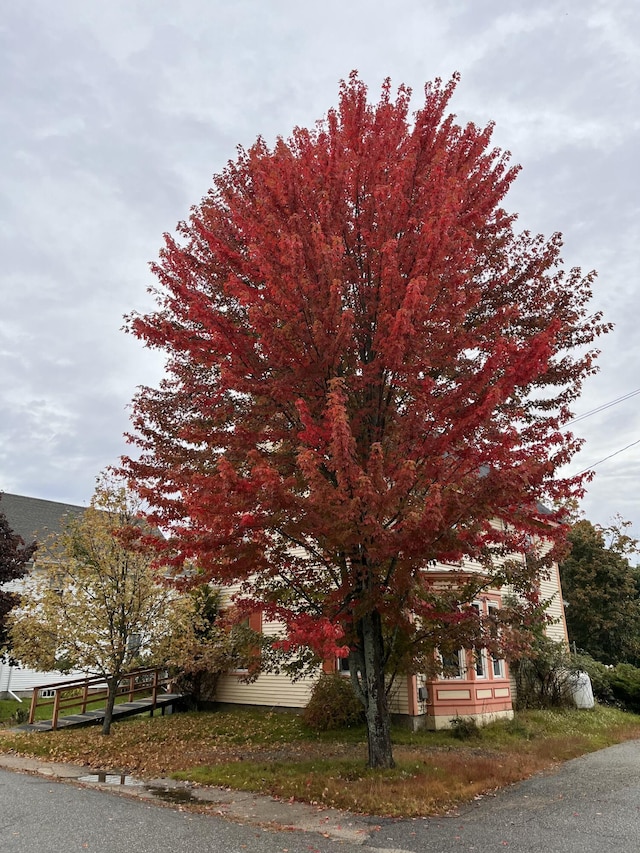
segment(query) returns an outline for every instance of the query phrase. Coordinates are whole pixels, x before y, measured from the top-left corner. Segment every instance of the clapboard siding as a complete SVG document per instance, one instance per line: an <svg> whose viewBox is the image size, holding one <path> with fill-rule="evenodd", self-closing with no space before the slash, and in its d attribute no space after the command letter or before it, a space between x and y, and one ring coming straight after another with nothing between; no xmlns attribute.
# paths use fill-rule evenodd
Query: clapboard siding
<svg viewBox="0 0 640 853"><path fill-rule="evenodd" d="M389 709L391 713L406 715L410 713L409 704L407 677L400 675L394 684L389 699Z"/></svg>
<svg viewBox="0 0 640 853"><path fill-rule="evenodd" d="M548 601L547 611L552 621L546 626L546 633L549 638L553 640L568 643L568 638L563 604L562 599L562 593L558 567L555 563L550 570L548 577L543 578L540 585L540 591L542 599Z"/></svg>
<svg viewBox="0 0 640 853"><path fill-rule="evenodd" d="M302 708L306 706L309 700L314 683L318 679L308 678L293 682L285 676L266 673L259 676L255 682L247 684L240 681L237 675L230 674L222 677L218 683L216 693L216 698L218 702L250 705L257 705L278 708Z"/></svg>
<svg viewBox="0 0 640 853"><path fill-rule="evenodd" d="M84 677L86 673L75 671L63 675L58 672L43 672L17 666L12 666L0 663L0 697L11 693L24 694L32 691L34 687L45 687L50 684L65 681L69 681Z"/></svg>

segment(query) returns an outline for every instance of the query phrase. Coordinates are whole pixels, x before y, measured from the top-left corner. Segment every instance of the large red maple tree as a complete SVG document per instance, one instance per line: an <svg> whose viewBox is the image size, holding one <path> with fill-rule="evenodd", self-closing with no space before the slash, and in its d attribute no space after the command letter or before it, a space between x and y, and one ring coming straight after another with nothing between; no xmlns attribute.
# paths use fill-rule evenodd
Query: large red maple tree
<svg viewBox="0 0 640 853"><path fill-rule="evenodd" d="M214 178L213 188L166 242L155 268L157 311L129 318L129 329L147 344L167 351L167 375L157 389L142 388L134 402L134 441L140 453L123 464L153 509L152 522L168 530L176 559L195 558L208 578L221 583L243 581L243 598L286 625L289 649L309 646L320 656L349 653L353 683L366 708L371 766L392 765L387 688L395 670L421 667L437 645L484 642L468 603L482 585L509 584L534 599L539 562L505 562L504 555L540 534L539 502L557 505L581 492L582 480L557 478L557 470L578 450L579 442L564 426L583 379L594 370L594 338L608 328L588 307L593 275L562 271L560 236L544 237L514 231L515 217L500 206L518 170L491 142L492 127L460 126L445 111L458 79L426 85L423 106L409 118L410 90L401 86L394 97L387 81L377 103L369 103L366 86L355 73L341 86L338 107L313 129L298 128L270 149L261 138ZM435 561L457 566L465 554L482 568L475 576L453 571L447 588L429 583L427 567ZM550 542L562 535L560 526L546 525Z"/></svg>

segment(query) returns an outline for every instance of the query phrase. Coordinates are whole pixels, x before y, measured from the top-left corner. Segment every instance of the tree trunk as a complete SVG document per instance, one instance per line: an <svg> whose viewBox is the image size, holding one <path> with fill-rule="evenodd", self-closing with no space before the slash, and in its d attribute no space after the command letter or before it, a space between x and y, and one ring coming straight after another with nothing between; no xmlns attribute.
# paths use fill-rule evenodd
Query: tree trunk
<svg viewBox="0 0 640 853"><path fill-rule="evenodd" d="M368 766L372 768L390 768L395 766L392 753L390 718L385 687L384 658L384 646L380 613L374 612L363 617L359 622L358 628L361 642L363 667L361 683L364 699L368 740Z"/></svg>
<svg viewBox="0 0 640 853"><path fill-rule="evenodd" d="M117 690L120 680L119 676L110 676L107 680L107 696L105 708L105 713L102 728L102 735L109 735L113 716L113 711Z"/></svg>

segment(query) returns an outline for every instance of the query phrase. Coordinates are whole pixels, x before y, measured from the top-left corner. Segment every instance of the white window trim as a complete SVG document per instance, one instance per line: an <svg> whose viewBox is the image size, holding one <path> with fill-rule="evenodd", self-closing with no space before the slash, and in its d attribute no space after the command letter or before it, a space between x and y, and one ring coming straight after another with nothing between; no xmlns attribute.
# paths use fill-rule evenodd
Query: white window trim
<svg viewBox="0 0 640 853"><path fill-rule="evenodd" d="M462 680L466 678L467 673L465 653L463 649L459 649L457 652L458 662L458 674L448 675L443 671L440 677L441 679L449 681L458 680ZM440 653L440 660L442 665L444 666L444 658ZM451 656L454 657L455 653Z"/></svg>
<svg viewBox="0 0 640 853"><path fill-rule="evenodd" d="M486 650L482 648L479 649L475 648L471 650L474 657L474 664L475 678L477 679L484 680L488 678L488 664ZM484 615L484 607L482 601L472 601L472 606L480 616ZM477 672L480 665L481 672Z"/></svg>
<svg viewBox="0 0 640 853"><path fill-rule="evenodd" d="M342 675L346 676L350 676L350 670L349 657L336 657L336 672Z"/></svg>
<svg viewBox="0 0 640 853"><path fill-rule="evenodd" d="M504 660L503 659L491 656L491 668L492 678L504 678L505 676ZM487 611L488 615L492 615L492 611L497 611L500 609L498 603L490 601L487 604Z"/></svg>
<svg viewBox="0 0 640 853"><path fill-rule="evenodd" d="M484 649L474 649L473 653L475 661L474 666L476 679L486 679L488 676L487 657ZM478 671L480 664L481 672Z"/></svg>

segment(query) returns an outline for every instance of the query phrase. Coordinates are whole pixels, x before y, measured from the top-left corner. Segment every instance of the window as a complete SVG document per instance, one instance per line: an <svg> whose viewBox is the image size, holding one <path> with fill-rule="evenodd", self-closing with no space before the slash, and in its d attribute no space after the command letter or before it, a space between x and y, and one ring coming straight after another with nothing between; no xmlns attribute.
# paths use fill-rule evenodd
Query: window
<svg viewBox="0 0 640 853"><path fill-rule="evenodd" d="M464 650L460 650L450 653L441 654L442 674L442 678L461 678L465 675L464 654Z"/></svg>
<svg viewBox="0 0 640 853"><path fill-rule="evenodd" d="M491 665L493 677L500 678L504 677L504 662L501 658L493 657L491 659ZM488 616L495 616L499 608L496 603L488 602Z"/></svg>
<svg viewBox="0 0 640 853"><path fill-rule="evenodd" d="M474 649L473 652L475 664L475 670L476 678L487 678L486 654L484 649ZM473 608L479 616L482 614L482 605L475 601L472 605Z"/></svg>
<svg viewBox="0 0 640 853"><path fill-rule="evenodd" d="M341 657L336 659L336 672L347 675L350 673L349 657Z"/></svg>
<svg viewBox="0 0 640 853"><path fill-rule="evenodd" d="M142 643L142 638L141 634L137 633L131 633L127 638L126 648L128 653L132 656L134 656L139 653Z"/></svg>
<svg viewBox="0 0 640 853"><path fill-rule="evenodd" d="M65 578L65 573L62 571L51 572L49 577L48 586L54 593L60 597L63 597Z"/></svg>
<svg viewBox="0 0 640 853"><path fill-rule="evenodd" d="M252 631L258 634L262 634L262 611L257 611L237 622L233 627L241 630L249 628ZM248 673L249 669L249 665L245 666L238 666L232 671L238 674ZM261 655L261 650L259 645L255 645L257 646L251 651L250 656L259 659Z"/></svg>

